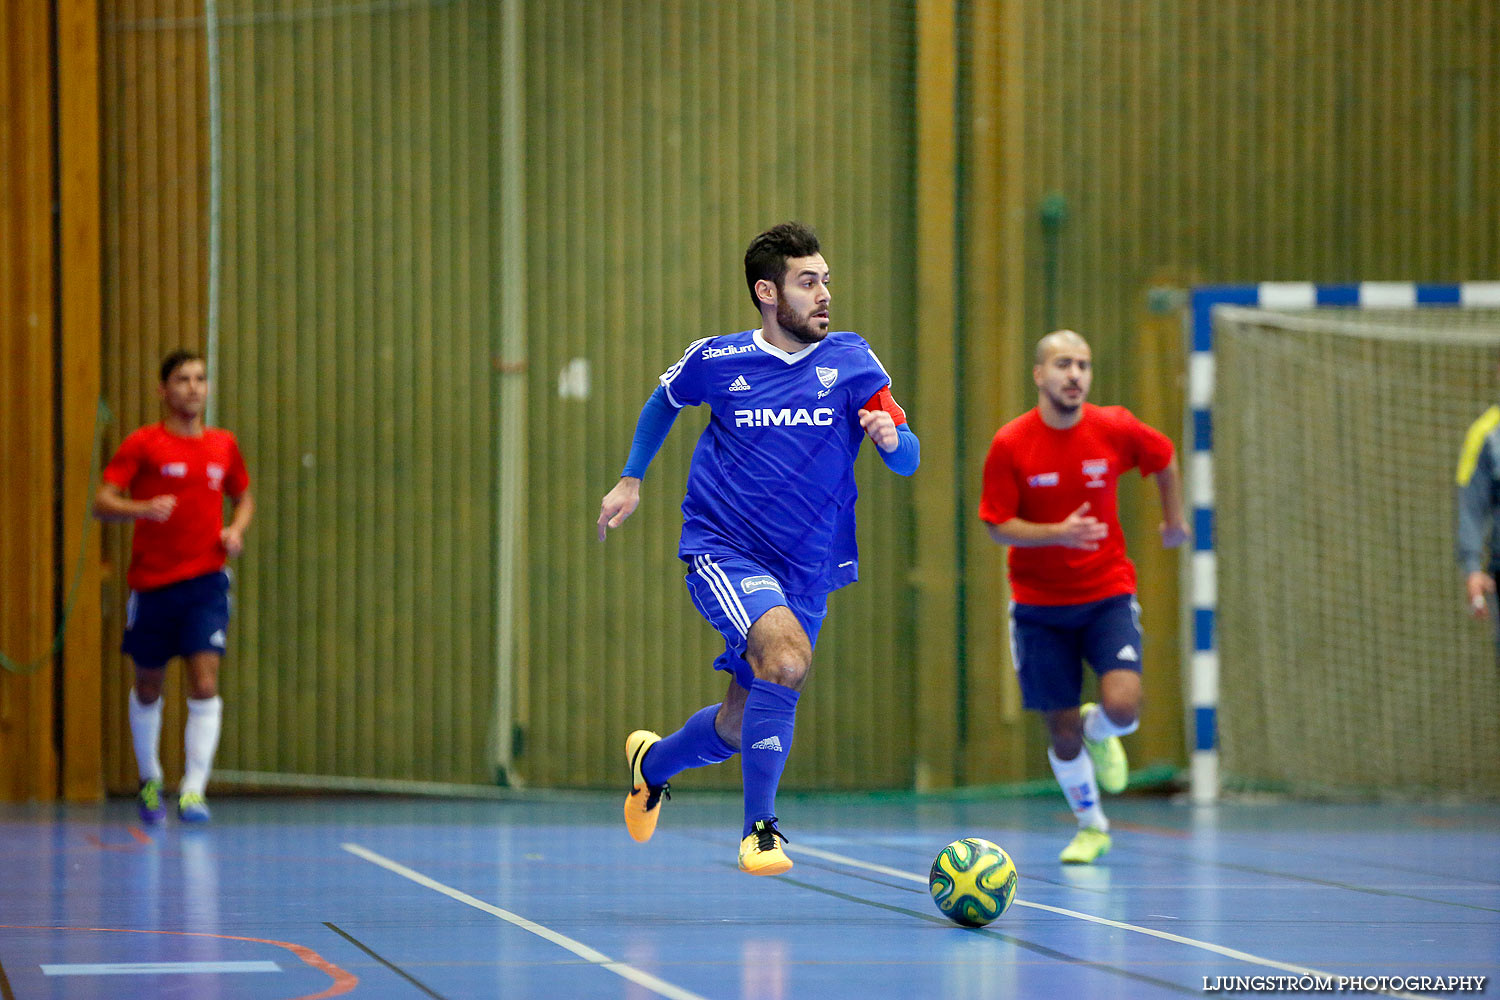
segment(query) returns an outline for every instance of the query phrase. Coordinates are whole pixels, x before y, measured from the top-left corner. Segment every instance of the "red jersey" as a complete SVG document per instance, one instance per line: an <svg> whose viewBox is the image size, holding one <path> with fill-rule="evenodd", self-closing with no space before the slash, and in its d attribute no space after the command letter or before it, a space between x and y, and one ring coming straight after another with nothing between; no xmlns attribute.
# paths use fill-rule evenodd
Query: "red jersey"
<svg viewBox="0 0 1500 1000"><path fill-rule="evenodd" d="M206 427L200 437L175 436L159 423L140 428L127 436L103 472L103 480L121 488L135 501L171 493L178 498L171 515L164 523L141 519L135 520L127 582L132 590L150 590L222 569L227 556L221 542L224 495L237 499L249 487L249 477L233 433Z"/></svg>
<svg viewBox="0 0 1500 1000"><path fill-rule="evenodd" d="M979 516L984 521L998 525L1014 517L1035 523L1059 523L1088 501L1088 514L1106 524L1109 534L1094 551L1057 546L1009 547L1008 564L1013 599L1019 603L1043 605L1081 604L1135 591L1136 579L1118 519L1117 480L1123 473L1138 466L1143 476L1159 472L1169 464L1175 452L1171 440L1120 406L1100 407L1085 403L1080 421L1064 431L1047 426L1036 408L1004 425L994 436L985 464Z"/></svg>

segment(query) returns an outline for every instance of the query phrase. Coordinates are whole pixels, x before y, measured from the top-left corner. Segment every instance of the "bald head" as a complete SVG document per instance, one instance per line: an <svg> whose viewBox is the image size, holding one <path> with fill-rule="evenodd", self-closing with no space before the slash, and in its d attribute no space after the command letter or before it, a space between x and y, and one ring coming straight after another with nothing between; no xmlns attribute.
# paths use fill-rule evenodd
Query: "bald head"
<svg viewBox="0 0 1500 1000"><path fill-rule="evenodd" d="M1036 344L1035 365L1045 365L1049 358L1060 351L1089 352L1089 345L1083 337L1072 330L1060 329L1044 336Z"/></svg>

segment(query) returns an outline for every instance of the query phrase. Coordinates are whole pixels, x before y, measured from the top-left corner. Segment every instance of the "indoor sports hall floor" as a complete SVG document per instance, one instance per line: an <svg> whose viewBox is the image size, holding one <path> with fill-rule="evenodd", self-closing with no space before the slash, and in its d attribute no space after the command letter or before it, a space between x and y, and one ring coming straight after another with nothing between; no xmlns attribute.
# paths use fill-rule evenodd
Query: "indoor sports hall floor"
<svg viewBox="0 0 1500 1000"><path fill-rule="evenodd" d="M1128 796L1110 801L1116 844L1105 865L1066 869L1055 860L1072 827L1060 800L783 796L780 805L796 868L781 878L751 878L735 870L739 801L713 793L682 791L669 803L654 841L637 846L622 829L619 794L493 801L357 797L216 797L211 827L142 829L128 801L95 807L0 806L0 990L8 998L480 998L745 998L749 1000L1201 996L1219 984L1249 986L1249 977L1365 977L1484 976L1491 995L1500 987L1500 805L1334 805L1244 801L1201 810L1165 798ZM1012 853L1021 874L1017 904L987 929L963 930L938 915L926 892L927 865L944 843L969 834L993 839ZM1421 995L1396 983L1386 995Z"/></svg>

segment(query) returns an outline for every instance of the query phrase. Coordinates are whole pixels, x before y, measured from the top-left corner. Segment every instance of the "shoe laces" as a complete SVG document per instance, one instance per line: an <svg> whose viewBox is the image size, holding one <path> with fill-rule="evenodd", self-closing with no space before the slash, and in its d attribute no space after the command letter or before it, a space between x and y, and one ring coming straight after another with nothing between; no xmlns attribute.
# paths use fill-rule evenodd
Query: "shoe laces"
<svg viewBox="0 0 1500 1000"><path fill-rule="evenodd" d="M663 797L669 800L671 799L669 782L658 786L647 786L648 796L646 800L645 809L648 812L656 808Z"/></svg>
<svg viewBox="0 0 1500 1000"><path fill-rule="evenodd" d="M752 833L756 838L756 848L758 852L767 852L777 849L776 838L780 838L784 842L789 843L789 839L776 828L777 819L773 819L757 821L752 828Z"/></svg>

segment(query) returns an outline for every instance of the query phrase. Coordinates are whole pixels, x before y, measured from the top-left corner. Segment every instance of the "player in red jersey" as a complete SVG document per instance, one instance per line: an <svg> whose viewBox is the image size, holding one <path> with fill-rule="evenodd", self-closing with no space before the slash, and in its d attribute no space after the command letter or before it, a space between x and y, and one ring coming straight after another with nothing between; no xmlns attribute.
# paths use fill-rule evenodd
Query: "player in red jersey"
<svg viewBox="0 0 1500 1000"><path fill-rule="evenodd" d="M1137 729L1141 697L1141 633L1134 566L1128 558L1117 511L1118 477L1136 466L1156 480L1164 518L1160 531L1164 547L1177 547L1188 538L1172 441L1121 407L1100 407L1086 402L1092 378L1091 350L1082 336L1062 329L1039 340L1033 374L1039 405L998 430L986 459L979 514L995 542L1008 546L1013 656L1025 707L1042 713L1050 734L1049 760L1081 829L1059 857L1064 863L1091 863L1110 850L1109 824L1099 804L1099 788L1115 793L1124 789L1129 770L1119 737ZM1080 706L1085 659L1099 677L1099 703Z"/></svg>
<svg viewBox="0 0 1500 1000"><path fill-rule="evenodd" d="M175 655L185 658L189 690L185 736L186 768L179 791L178 814L184 822L206 822L210 816L204 793L220 733L222 709L216 683L229 619L227 558L239 555L254 509L248 474L233 434L204 426L203 415L209 389L204 359L189 351L176 351L162 362L158 391L166 412L163 420L130 433L105 468L93 514L102 520L135 522L127 581L131 589L122 648L135 664L135 682L129 698L129 717L141 783L138 804L142 821L154 825L165 818L158 744L162 717L161 693L166 665ZM234 513L229 525L223 524L223 502L227 495Z"/></svg>

